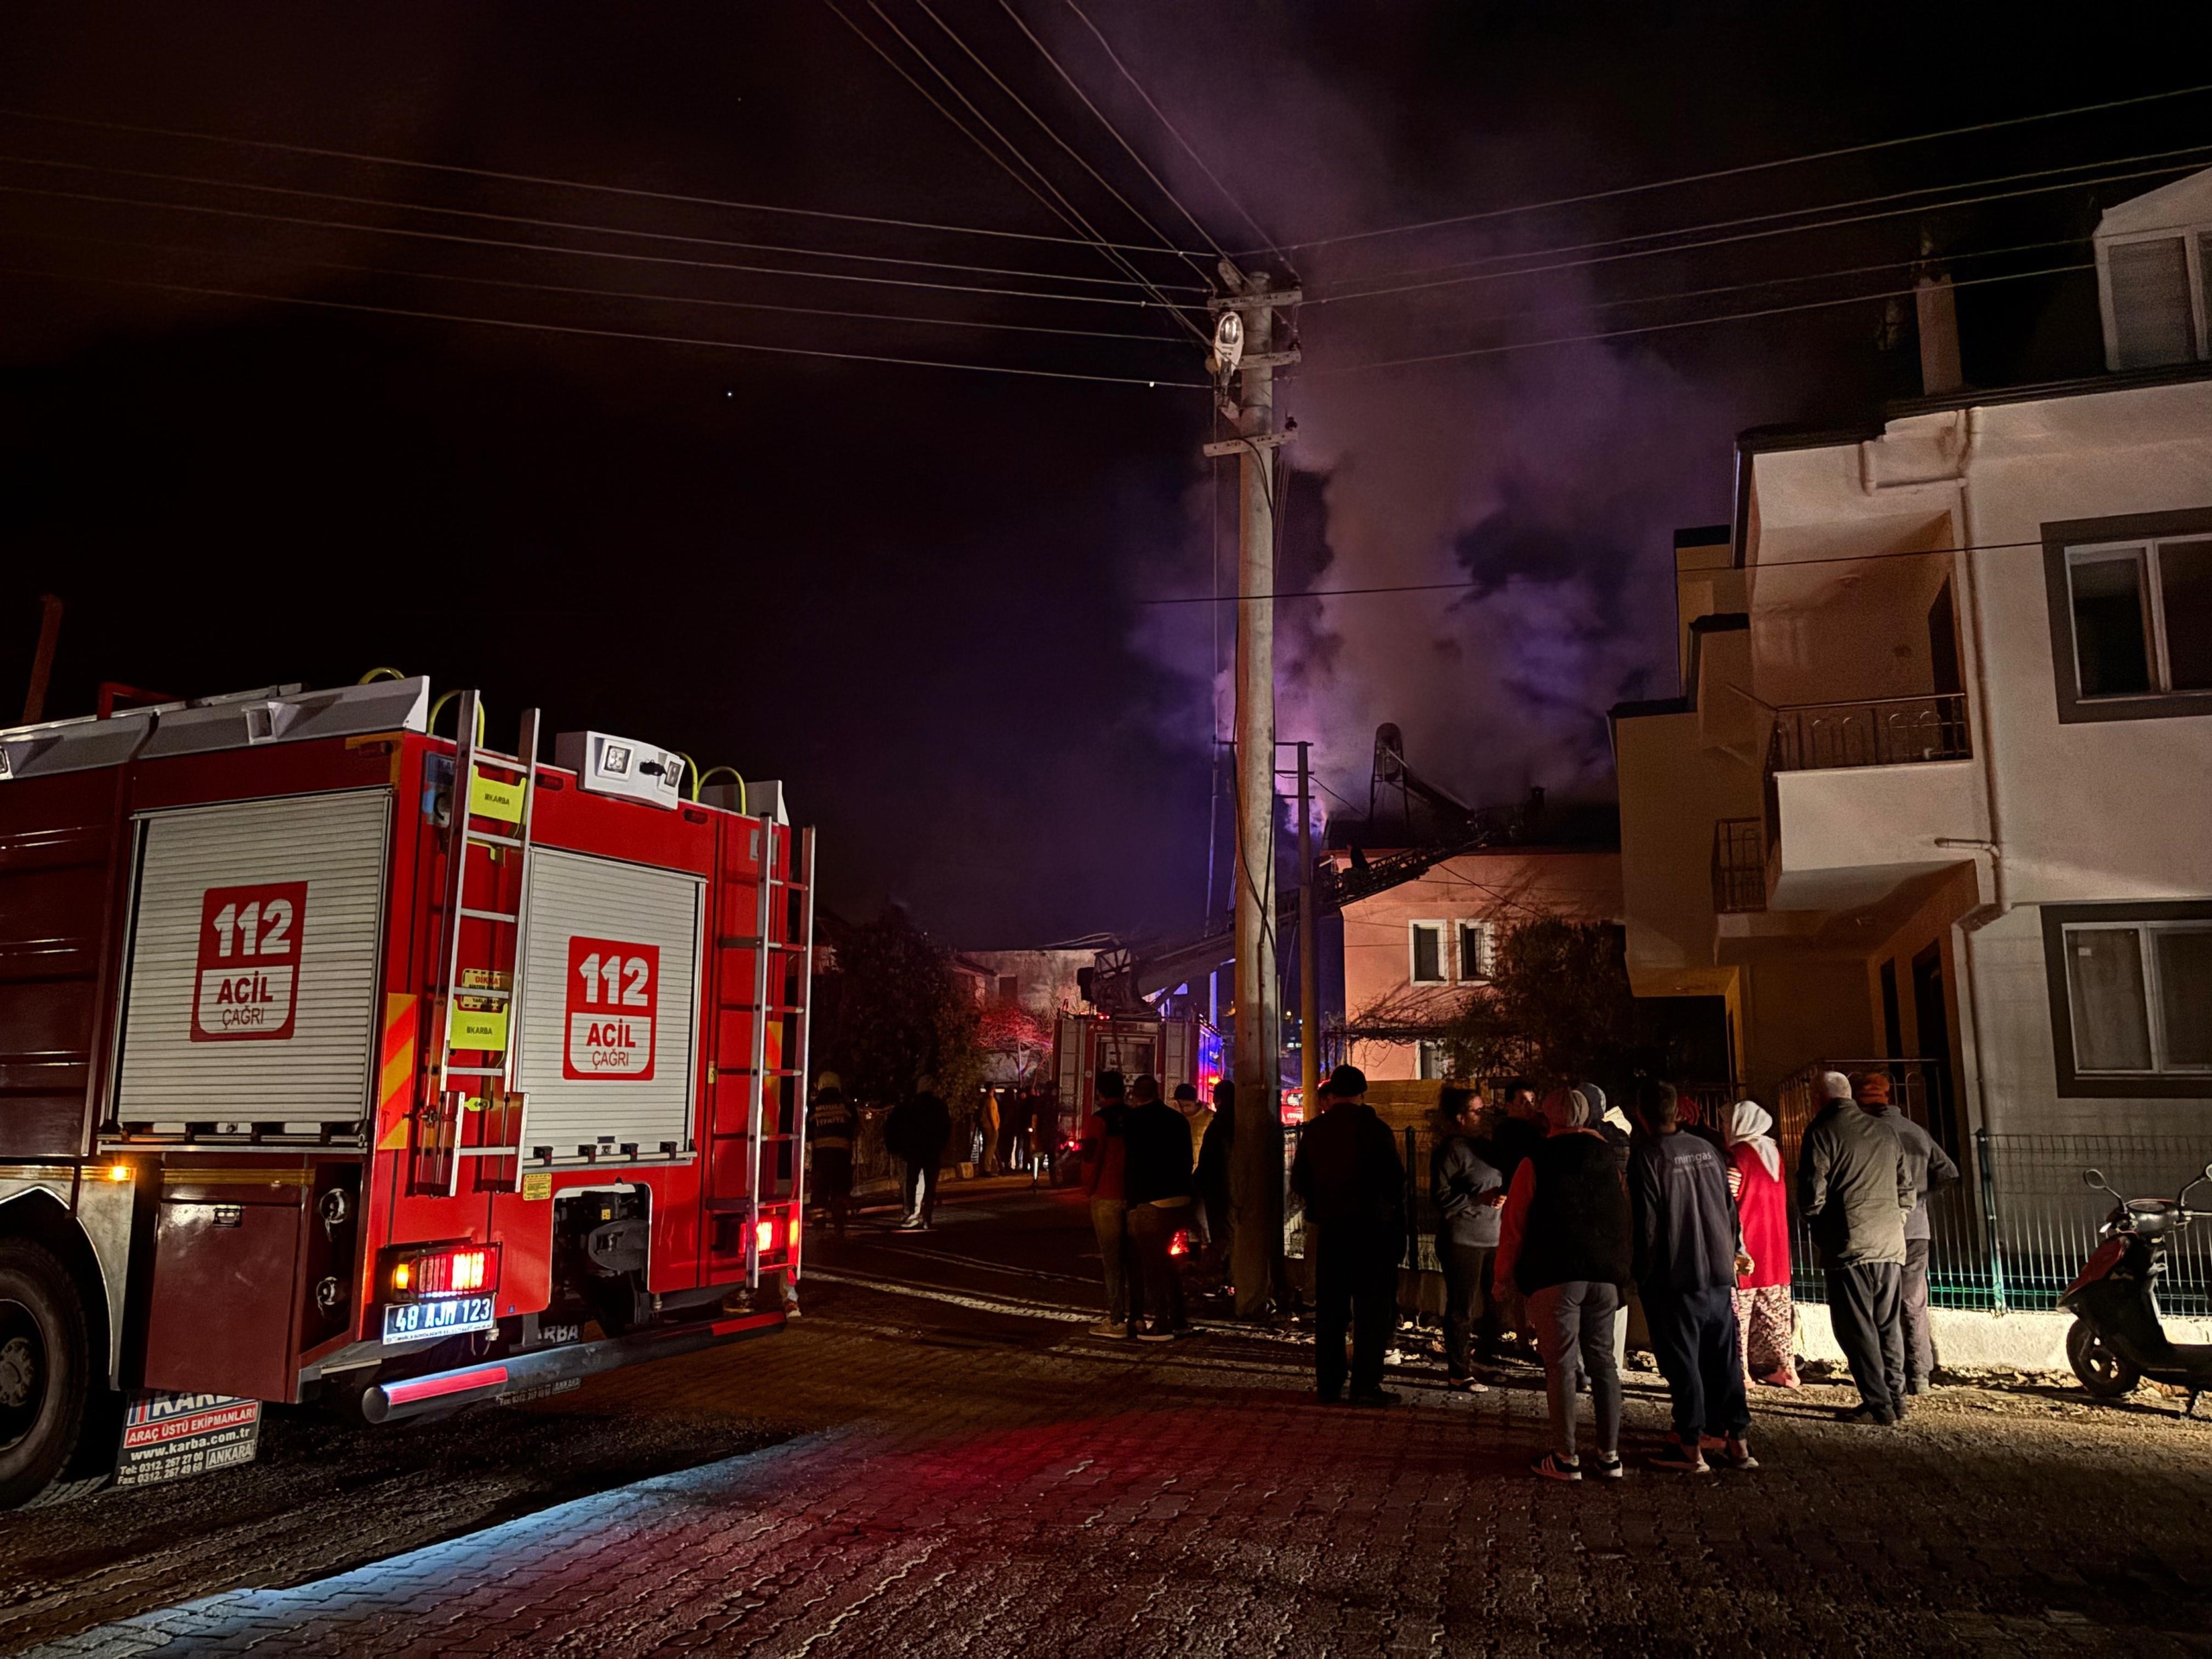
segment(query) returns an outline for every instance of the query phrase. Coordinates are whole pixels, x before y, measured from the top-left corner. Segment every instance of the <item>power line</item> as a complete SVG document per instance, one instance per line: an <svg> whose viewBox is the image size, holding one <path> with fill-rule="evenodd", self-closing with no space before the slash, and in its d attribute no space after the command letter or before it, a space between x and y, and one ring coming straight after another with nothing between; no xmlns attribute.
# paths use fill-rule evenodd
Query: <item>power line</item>
<svg viewBox="0 0 2212 1659"><path fill-rule="evenodd" d="M508 279L370 266L285 253L265 253L251 250L136 242L68 233L0 230L0 236L20 239L73 242L135 251L181 254L218 258L244 258L367 276L497 287L573 296L749 310L813 317L1108 340L1141 345L1180 346L1180 342L1165 337L1116 331L1063 328L1038 325L879 313L644 292L619 291Z"/></svg>
<svg viewBox="0 0 2212 1659"><path fill-rule="evenodd" d="M2200 163L2169 162L2166 165L1935 202L1929 202L1658 247L1637 249L1500 271L1483 271L1393 286L1308 296L1306 304L1315 305L1522 276L1627 259L1691 251L1719 245L1840 227L1913 213L1935 213L2000 200L2120 181L2191 168ZM1432 272L1466 270L1469 267L1610 248L1668 237L1699 235L1706 232L1874 205L1951 188L1968 188L2105 166L2119 166L2198 153L2212 146L2198 143L2173 149L1967 181L1965 185L1926 187L1810 208L1790 209L1700 225L1511 253L1426 269Z"/></svg>
<svg viewBox="0 0 2212 1659"><path fill-rule="evenodd" d="M211 188L241 190L414 213L432 213L533 228L794 256L889 264L1053 282L1153 287L1124 278L1062 273L772 244L534 217L242 181L0 153L0 162L107 175ZM1185 283L1175 291L1198 294L1209 290Z"/></svg>
<svg viewBox="0 0 2212 1659"><path fill-rule="evenodd" d="M89 283L350 313L475 325L511 330L750 353L1146 387L1211 391L1209 383L1173 381L1155 378L770 345L715 339L529 321L156 281L0 267L0 274L68 283Z"/></svg>
<svg viewBox="0 0 2212 1659"><path fill-rule="evenodd" d="M1291 249L1311 249L1529 213L1804 164L2040 122L2100 112L2212 92L2210 83L2053 111L2044 111L1906 137L1875 141L1549 200L1290 243Z"/></svg>
<svg viewBox="0 0 2212 1659"><path fill-rule="evenodd" d="M1237 603L1254 599L1293 600L1446 591L1467 591L1492 588L1497 584L1479 579L1426 583L1394 584L1296 591L1280 591L1267 594L1194 595L1146 599L1135 601L1142 606ZM1777 573L1804 566L1865 563L1886 559L1932 557L1957 554L2045 547L2044 540L1974 543L1930 549L1784 559L1758 566L1763 570Z"/></svg>
<svg viewBox="0 0 2212 1659"><path fill-rule="evenodd" d="M974 62L1011 102L1072 159L1166 247L1173 247L1163 232L1054 130L994 71L950 26L944 22L925 0L913 0L916 5L970 60ZM1007 149L1064 202L1086 228L1090 228L1090 221L1079 213L1056 187L1052 187L1041 170L1017 146L978 111L977 115ZM1203 342L1208 340L1208 334L1179 315L1179 321ZM1107 256L1130 270L1131 276L1141 276L1117 255L1109 252ZM887 16L875 0L869 0L871 10L889 22ZM925 57L924 61L944 79L943 72ZM919 50L909 41L910 49Z"/></svg>
<svg viewBox="0 0 2212 1659"><path fill-rule="evenodd" d="M1476 358L1537 347L1592 342L1853 304L1875 300L1911 296L1917 289L1901 289L1771 307L1587 334L1410 356L1308 371L1313 375L1325 377ZM2093 270L2093 260L2034 270L1955 280L1953 287L1963 288Z"/></svg>
<svg viewBox="0 0 2212 1659"><path fill-rule="evenodd" d="M925 54L873 0L868 0L871 10L906 48L999 143L1036 177L1033 185L1001 155L982 140L939 101L882 46L843 12L832 0L823 2L972 143L1065 223L1088 234L1096 251L1141 284L1143 274L1114 251L1066 198L989 120L928 55ZM1188 319L1170 312L1185 328L1198 333Z"/></svg>
<svg viewBox="0 0 2212 1659"><path fill-rule="evenodd" d="M1218 257L1227 257L1225 251L1173 191L1164 182L1023 19L1009 0L1000 0L1000 4L1027 39L1158 190L1177 210Z"/></svg>
<svg viewBox="0 0 2212 1659"><path fill-rule="evenodd" d="M1936 258L1927 257L1785 275L1695 289L1668 290L1555 306L1531 308L1463 319L1469 323L1494 323L1530 317L1570 314L1632 305L1662 303L1847 276L1914 268L1935 263L1948 264L1971 260L2077 245L2091 239L2086 236L2054 238L1996 248L1949 251Z"/></svg>
<svg viewBox="0 0 2212 1659"><path fill-rule="evenodd" d="M395 168L734 211L807 218L942 233L1069 245L1092 246L1086 238L768 204L411 159L231 136L51 114L0 106L1 118L244 148ZM1128 251L1160 252L1142 245L1123 245Z"/></svg>
<svg viewBox="0 0 2212 1659"><path fill-rule="evenodd" d="M1281 249L1176 127L1130 71L1108 40L1075 0L1065 1L1097 41L1112 64L1222 196L1279 259L1284 257Z"/></svg>
<svg viewBox="0 0 2212 1659"><path fill-rule="evenodd" d="M17 185L0 184L2 193L292 226L528 252L783 277L973 294L1001 298L1022 298L1154 310L1165 302L1147 297L1028 290L846 272L817 271L608 250L588 249L366 223Z"/></svg>

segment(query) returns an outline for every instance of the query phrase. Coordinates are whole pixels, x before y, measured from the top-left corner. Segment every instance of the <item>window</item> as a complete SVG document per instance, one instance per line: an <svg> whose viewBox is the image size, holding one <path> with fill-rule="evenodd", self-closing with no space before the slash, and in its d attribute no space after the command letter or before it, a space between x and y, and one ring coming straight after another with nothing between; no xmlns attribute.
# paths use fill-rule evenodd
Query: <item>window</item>
<svg viewBox="0 0 2212 1659"><path fill-rule="evenodd" d="M2060 1094L2212 1094L2212 901L2171 904L2045 906L2044 916Z"/></svg>
<svg viewBox="0 0 2212 1659"><path fill-rule="evenodd" d="M1423 1039L1416 1044L1417 1077L1421 1080L1437 1080L1447 1077L1448 1069L1445 1056L1444 1046L1440 1041Z"/></svg>
<svg viewBox="0 0 2212 1659"><path fill-rule="evenodd" d="M1492 976L1494 967L1494 931L1490 922L1478 920L1458 923L1459 947L1459 977L1464 982L1486 982Z"/></svg>
<svg viewBox="0 0 2212 1659"><path fill-rule="evenodd" d="M2212 712L2212 511L2045 526L2047 572L2060 717L2063 722Z"/></svg>
<svg viewBox="0 0 2212 1659"><path fill-rule="evenodd" d="M2189 361L2196 356L2186 240L2180 235L2169 235L2110 245L2107 257L2118 369L2137 368Z"/></svg>
<svg viewBox="0 0 2212 1659"><path fill-rule="evenodd" d="M1410 982L1415 984L1439 984L1446 982L1444 949L1444 925L1440 922L1414 922L1410 925Z"/></svg>
<svg viewBox="0 0 2212 1659"><path fill-rule="evenodd" d="M1003 975L997 977L997 995L1001 1001L1009 1001L1016 1000L1019 991L1018 976Z"/></svg>

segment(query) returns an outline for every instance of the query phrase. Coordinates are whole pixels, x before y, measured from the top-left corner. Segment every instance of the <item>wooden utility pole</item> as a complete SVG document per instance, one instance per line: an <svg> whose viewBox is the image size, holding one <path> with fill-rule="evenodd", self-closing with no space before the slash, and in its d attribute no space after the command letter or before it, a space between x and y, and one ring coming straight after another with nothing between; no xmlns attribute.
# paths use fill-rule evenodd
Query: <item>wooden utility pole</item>
<svg viewBox="0 0 2212 1659"><path fill-rule="evenodd" d="M1236 784L1234 1078L1236 1091L1236 1154L1230 1177L1234 1236L1232 1268L1240 1317L1259 1317L1269 1311L1281 1250L1283 1168L1279 1057L1281 1020L1274 933L1274 613L1275 518L1281 474L1274 456L1287 435L1274 422L1274 370L1295 357L1273 352L1274 308L1294 302L1296 291L1277 289L1266 276L1247 276L1225 259L1221 269L1229 292L1211 303L1216 314L1234 313L1242 320L1241 351L1235 364L1221 371L1224 410L1233 417L1238 436L1205 445L1208 456L1236 456L1241 474L1234 772ZM1241 396L1230 399L1227 382L1241 376Z"/></svg>

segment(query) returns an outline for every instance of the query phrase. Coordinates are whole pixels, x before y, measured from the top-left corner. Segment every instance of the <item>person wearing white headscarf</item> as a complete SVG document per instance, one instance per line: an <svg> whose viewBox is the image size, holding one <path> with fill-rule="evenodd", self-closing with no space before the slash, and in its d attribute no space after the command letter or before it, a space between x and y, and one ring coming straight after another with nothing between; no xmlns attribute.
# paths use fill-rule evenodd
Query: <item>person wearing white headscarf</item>
<svg viewBox="0 0 2212 1659"><path fill-rule="evenodd" d="M1786 1195L1780 1147L1770 1134L1772 1116L1748 1097L1731 1107L1726 1129L1730 1185L1736 1197L1744 1245L1734 1294L1740 1357L1746 1379L1786 1388L1800 1386L1795 1366L1790 1255Z"/></svg>

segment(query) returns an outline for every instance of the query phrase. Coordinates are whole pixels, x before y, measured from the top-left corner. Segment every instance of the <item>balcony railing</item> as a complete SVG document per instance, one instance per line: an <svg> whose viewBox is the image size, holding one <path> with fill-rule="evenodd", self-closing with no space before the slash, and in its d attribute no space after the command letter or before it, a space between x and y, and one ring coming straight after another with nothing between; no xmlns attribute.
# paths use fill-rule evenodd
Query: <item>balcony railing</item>
<svg viewBox="0 0 2212 1659"><path fill-rule="evenodd" d="M1713 904L1716 913L1763 912L1767 907L1766 857L1762 820L1758 817L1721 819L1715 822L1712 869Z"/></svg>
<svg viewBox="0 0 2212 1659"><path fill-rule="evenodd" d="M1833 703L1794 705L1776 709L1767 772L1896 765L1972 758L1965 694L1943 693L1927 696Z"/></svg>

